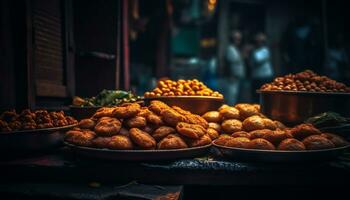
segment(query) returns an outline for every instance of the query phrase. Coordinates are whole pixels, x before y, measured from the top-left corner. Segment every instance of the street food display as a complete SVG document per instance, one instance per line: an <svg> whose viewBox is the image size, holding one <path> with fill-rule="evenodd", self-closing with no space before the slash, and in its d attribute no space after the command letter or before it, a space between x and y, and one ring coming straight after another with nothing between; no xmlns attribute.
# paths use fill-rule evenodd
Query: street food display
<svg viewBox="0 0 350 200"><path fill-rule="evenodd" d="M218 92L219 91L214 91L206 86L203 82L198 81L197 79L189 80L183 80L181 79L177 81L169 80L162 80L158 81L157 86L153 91L147 92L144 94L145 98L155 97L168 96L203 96L218 97L223 98L223 95Z"/></svg>
<svg viewBox="0 0 350 200"><path fill-rule="evenodd" d="M3 112L0 116L0 132L5 132L9 133L17 131L22 131L35 130L52 128L57 127L62 127L79 123L72 117L64 115L66 114L62 111L54 112L50 112L46 110L37 110L33 111L28 109L26 109L18 113L14 110L7 111Z"/></svg>
<svg viewBox="0 0 350 200"><path fill-rule="evenodd" d="M65 141L71 144L80 146L104 149L121 150L152 150L156 149L160 150L179 149L191 148L209 145L218 135L209 134L207 130L209 126L206 120L199 116L175 106L171 107L160 101L152 101L148 107L142 107L136 103L129 103L114 107L104 107L100 109L90 118L81 120L78 127L71 130L66 133Z"/></svg>
<svg viewBox="0 0 350 200"><path fill-rule="evenodd" d="M97 96L89 98L82 98L77 96L73 98L72 106L89 107L113 106L118 105L124 103L131 103L142 100L141 99L141 97L133 94L129 91L129 92L121 90L102 90Z"/></svg>
<svg viewBox="0 0 350 200"><path fill-rule="evenodd" d="M333 93L350 93L350 88L344 84L331 79L326 76L321 76L317 74L310 70L306 70L299 73L294 74L290 74L280 77L275 78L273 82L264 84L259 90L266 91L295 91L310 92Z"/></svg>

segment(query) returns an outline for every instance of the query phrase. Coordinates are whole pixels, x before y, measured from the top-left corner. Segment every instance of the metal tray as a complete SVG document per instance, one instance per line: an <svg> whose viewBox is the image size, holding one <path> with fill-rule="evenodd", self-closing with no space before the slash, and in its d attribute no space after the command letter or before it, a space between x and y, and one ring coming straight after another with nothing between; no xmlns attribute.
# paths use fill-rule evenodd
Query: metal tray
<svg viewBox="0 0 350 200"><path fill-rule="evenodd" d="M327 161L335 159L343 153L346 149L350 147L350 145L336 148L320 150L291 151L271 150L246 149L240 148L227 147L213 143L213 145L218 152L220 152L223 157L232 159L237 160L245 161L262 162L275 162L282 163L289 162L287 163L310 162L314 162Z"/></svg>
<svg viewBox="0 0 350 200"><path fill-rule="evenodd" d="M65 131L66 131L76 126L77 125L70 125L68 126L58 127L43 129L26 130L0 133L0 152L12 152L12 151L16 152L33 151L58 147L63 144L64 135Z"/></svg>
<svg viewBox="0 0 350 200"><path fill-rule="evenodd" d="M183 158L191 158L203 155L203 154L207 153L211 146L211 144L199 147L181 149L165 150L120 150L102 149L87 147L79 146L64 142L68 146L75 152L80 155L95 158L109 160L137 161L144 161L167 160L171 160Z"/></svg>

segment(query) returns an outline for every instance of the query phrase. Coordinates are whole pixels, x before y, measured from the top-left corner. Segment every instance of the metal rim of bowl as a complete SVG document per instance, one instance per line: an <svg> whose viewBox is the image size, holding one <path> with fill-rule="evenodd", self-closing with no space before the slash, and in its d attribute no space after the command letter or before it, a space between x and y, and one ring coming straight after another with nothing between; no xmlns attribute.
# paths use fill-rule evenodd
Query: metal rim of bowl
<svg viewBox="0 0 350 200"><path fill-rule="evenodd" d="M72 124L74 125L70 125L58 127L47 128L41 129L24 130L23 130L8 132L0 132L0 136L3 135L8 135L17 134L15 135L22 134L29 134L27 133L41 134L41 132L47 132L52 133L56 131L64 130L68 130L77 126L79 124Z"/></svg>

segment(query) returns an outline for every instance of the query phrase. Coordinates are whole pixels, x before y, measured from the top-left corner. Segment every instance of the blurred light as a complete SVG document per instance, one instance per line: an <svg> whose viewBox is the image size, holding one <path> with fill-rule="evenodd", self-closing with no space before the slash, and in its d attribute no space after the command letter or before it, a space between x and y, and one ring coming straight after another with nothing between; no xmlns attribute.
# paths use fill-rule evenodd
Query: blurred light
<svg viewBox="0 0 350 200"><path fill-rule="evenodd" d="M215 9L215 5L209 4L208 6L208 10L211 11Z"/></svg>
<svg viewBox="0 0 350 200"><path fill-rule="evenodd" d="M212 4L216 4L217 1L215 0L209 0L209 3Z"/></svg>

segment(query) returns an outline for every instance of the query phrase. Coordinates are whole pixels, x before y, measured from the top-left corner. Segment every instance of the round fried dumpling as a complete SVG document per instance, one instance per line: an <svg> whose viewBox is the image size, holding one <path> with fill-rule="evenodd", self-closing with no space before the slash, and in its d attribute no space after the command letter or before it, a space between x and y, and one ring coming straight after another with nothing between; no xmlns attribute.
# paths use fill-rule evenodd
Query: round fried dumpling
<svg viewBox="0 0 350 200"><path fill-rule="evenodd" d="M80 124L78 124L81 129L94 129L95 125L96 124L94 120L90 119L83 119L78 123Z"/></svg>
<svg viewBox="0 0 350 200"><path fill-rule="evenodd" d="M125 120L125 124L129 127L132 128L141 128L146 126L147 125L146 118L141 116L136 116Z"/></svg>
<svg viewBox="0 0 350 200"><path fill-rule="evenodd" d="M282 130L286 128L286 127L282 122L278 121L274 121L275 125L277 129L281 129Z"/></svg>
<svg viewBox="0 0 350 200"><path fill-rule="evenodd" d="M240 116L242 120L243 120L251 116L256 115L260 115L260 113L256 106L249 104L242 103L240 104L236 104L235 107L236 108L239 110Z"/></svg>
<svg viewBox="0 0 350 200"><path fill-rule="evenodd" d="M155 113L151 113L146 116L147 122L155 126L160 126L164 124L163 121L160 116L153 114Z"/></svg>
<svg viewBox="0 0 350 200"><path fill-rule="evenodd" d="M96 137L96 138L92 140L92 146L98 148L109 148L109 144L111 140L111 137Z"/></svg>
<svg viewBox="0 0 350 200"><path fill-rule="evenodd" d="M169 134L169 135L162 139L157 145L158 149L179 149L186 148L188 147L184 140L180 137L174 134Z"/></svg>
<svg viewBox="0 0 350 200"><path fill-rule="evenodd" d="M111 149L124 150L128 150L133 149L133 144L130 139L131 138L121 135L114 135L116 136L112 136L108 146Z"/></svg>
<svg viewBox="0 0 350 200"><path fill-rule="evenodd" d="M177 133L175 132L177 131L173 128L168 126L162 126L158 128L153 132L152 137L157 141L159 141L165 137L171 134Z"/></svg>
<svg viewBox="0 0 350 200"><path fill-rule="evenodd" d="M227 134L221 134L215 141L214 139L214 143L218 145L225 146L227 141L231 139L232 139L234 138Z"/></svg>
<svg viewBox="0 0 350 200"><path fill-rule="evenodd" d="M250 143L250 139L249 139L245 137L234 137L236 138L229 139L225 144L225 146L239 148L248 148Z"/></svg>
<svg viewBox="0 0 350 200"><path fill-rule="evenodd" d="M223 121L221 125L223 131L226 133L230 134L235 132L243 130L242 129L242 122L236 119L229 119L224 121Z"/></svg>
<svg viewBox="0 0 350 200"><path fill-rule="evenodd" d="M170 108L171 109L166 109L161 111L162 120L167 124L173 127L175 127L178 123L183 122L185 121L185 117L174 110Z"/></svg>
<svg viewBox="0 0 350 200"><path fill-rule="evenodd" d="M345 139L340 136L334 134L328 133L323 133L320 135L330 140L336 147L340 147L349 145L349 142L345 140Z"/></svg>
<svg viewBox="0 0 350 200"><path fill-rule="evenodd" d="M264 138L265 135L269 134L273 134L273 131L269 129L259 129L261 130L256 130L249 132L250 134L250 139L263 138Z"/></svg>
<svg viewBox="0 0 350 200"><path fill-rule="evenodd" d="M300 124L300 125L293 127L295 128L290 129L290 132L294 138L301 140L309 136L313 135L317 135L321 134L321 131L319 130L311 124Z"/></svg>
<svg viewBox="0 0 350 200"><path fill-rule="evenodd" d="M210 137L212 140L213 140L219 137L219 132L216 130L212 128L208 128L206 132L207 132L207 133Z"/></svg>
<svg viewBox="0 0 350 200"><path fill-rule="evenodd" d="M265 129L265 124L263 118L259 117L261 116L253 115L255 116L251 116L245 119L242 124L243 124L243 130L247 131L248 132L255 130Z"/></svg>
<svg viewBox="0 0 350 200"><path fill-rule="evenodd" d="M336 146L330 140L326 138L321 136L322 135L312 135L307 137L302 141L306 148L306 149L311 150L328 149L333 148Z"/></svg>
<svg viewBox="0 0 350 200"><path fill-rule="evenodd" d="M184 122L181 122L177 124L176 129L178 132L180 134L189 138L197 139L203 136L206 132L206 131L202 126L193 124L189 124Z"/></svg>
<svg viewBox="0 0 350 200"><path fill-rule="evenodd" d="M189 139L187 140L187 144L191 147L195 147L204 146L210 144L211 144L212 141L209 135L206 134L197 139Z"/></svg>
<svg viewBox="0 0 350 200"><path fill-rule="evenodd" d="M296 139L292 138L288 138L284 140L278 145L278 150L291 151L298 151L305 150L306 148L303 143Z"/></svg>
<svg viewBox="0 0 350 200"><path fill-rule="evenodd" d="M263 120L265 130L266 129L275 130L277 127L274 121L271 120L267 118L263 118L262 120Z"/></svg>
<svg viewBox="0 0 350 200"><path fill-rule="evenodd" d="M251 140L248 145L249 150L250 149L254 149L269 150L275 150L275 146L273 144L266 140L261 138L258 138Z"/></svg>
<svg viewBox="0 0 350 200"><path fill-rule="evenodd" d="M187 123L200 125L201 126L206 129L207 127L208 129L208 122L202 117L198 115L193 114L189 114L185 116L186 120Z"/></svg>
<svg viewBox="0 0 350 200"><path fill-rule="evenodd" d="M239 110L234 107L229 107L225 108L222 108L219 112L223 119L240 119L240 115Z"/></svg>
<svg viewBox="0 0 350 200"><path fill-rule="evenodd" d="M113 108L113 116L117 118L121 118L124 119L133 117L137 115L141 110L141 106L137 103L125 103L125 104Z"/></svg>
<svg viewBox="0 0 350 200"><path fill-rule="evenodd" d="M92 141L95 137L95 133L93 131L85 130L71 130L67 132L65 136L65 141L66 141L73 144L81 146L90 146L92 145Z"/></svg>
<svg viewBox="0 0 350 200"><path fill-rule="evenodd" d="M214 129L218 132L220 133L221 131L221 125L217 123L211 122L209 123L208 124L208 128L210 128Z"/></svg>
<svg viewBox="0 0 350 200"><path fill-rule="evenodd" d="M264 134L262 138L266 139L267 140L272 143L272 144L277 145L282 141L286 139L292 137L284 131L280 130L274 130L276 131L272 131L265 133L267 134Z"/></svg>
<svg viewBox="0 0 350 200"><path fill-rule="evenodd" d="M121 127L121 123L118 119L112 118L111 118L108 120L106 119L98 122L96 125L94 129L97 134L97 135L101 136L105 136L106 137L116 135L120 131Z"/></svg>
<svg viewBox="0 0 350 200"><path fill-rule="evenodd" d="M112 117L113 115L114 108L105 107L101 107L103 108L98 109L95 114L94 114L92 118L95 119L97 119L103 117Z"/></svg>
<svg viewBox="0 0 350 200"><path fill-rule="evenodd" d="M156 145L156 142L154 138L149 134L137 128L131 128L129 131L129 135L132 141L136 144L142 149L155 149Z"/></svg>
<svg viewBox="0 0 350 200"><path fill-rule="evenodd" d="M160 115L163 110L172 109L169 106L161 101L156 100L152 100L154 101L151 101L149 108L148 106L149 110L150 110L155 113L155 114Z"/></svg>
<svg viewBox="0 0 350 200"><path fill-rule="evenodd" d="M211 122L220 123L222 119L222 118L219 112L217 111L211 111L207 112L201 116L208 122Z"/></svg>
<svg viewBox="0 0 350 200"><path fill-rule="evenodd" d="M250 139L251 138L251 134L245 131L237 131L239 132L235 132L232 134L230 135L235 138L238 137L244 137Z"/></svg>

